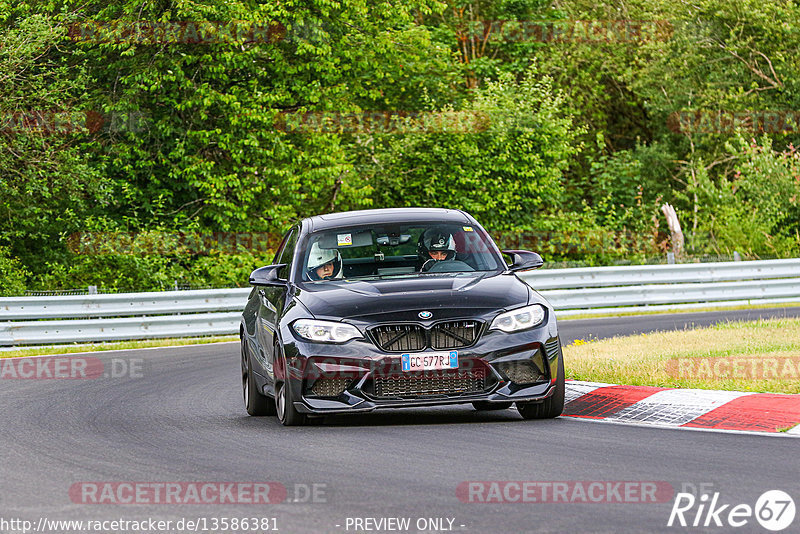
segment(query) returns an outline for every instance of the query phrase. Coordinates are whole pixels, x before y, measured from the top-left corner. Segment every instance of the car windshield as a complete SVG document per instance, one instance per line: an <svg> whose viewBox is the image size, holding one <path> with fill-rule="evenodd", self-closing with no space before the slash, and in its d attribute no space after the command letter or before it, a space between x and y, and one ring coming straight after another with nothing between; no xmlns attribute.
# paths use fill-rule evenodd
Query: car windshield
<svg viewBox="0 0 800 534"><path fill-rule="evenodd" d="M427 223L415 223L365 227L343 227L309 234L301 251L302 280L314 282L347 279L374 279L378 278L418 276L440 273L460 273L497 271L503 267L494 246L482 228L463 224Z"/></svg>

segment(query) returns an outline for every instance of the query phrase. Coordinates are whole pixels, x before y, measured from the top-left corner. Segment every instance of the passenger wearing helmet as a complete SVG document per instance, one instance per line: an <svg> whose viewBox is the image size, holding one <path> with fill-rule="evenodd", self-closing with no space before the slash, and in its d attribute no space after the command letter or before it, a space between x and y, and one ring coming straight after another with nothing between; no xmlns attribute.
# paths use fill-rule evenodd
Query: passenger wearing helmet
<svg viewBox="0 0 800 534"><path fill-rule="evenodd" d="M338 278L342 278L342 264L341 255L338 249L324 249L320 247L318 242L315 242L311 248L306 271L307 278L312 281Z"/></svg>
<svg viewBox="0 0 800 534"><path fill-rule="evenodd" d="M447 230L440 228L430 228L424 232L420 238L418 245L418 256L421 263L420 271L424 272L428 270L438 261L444 261L453 260L456 255L455 241L452 234Z"/></svg>

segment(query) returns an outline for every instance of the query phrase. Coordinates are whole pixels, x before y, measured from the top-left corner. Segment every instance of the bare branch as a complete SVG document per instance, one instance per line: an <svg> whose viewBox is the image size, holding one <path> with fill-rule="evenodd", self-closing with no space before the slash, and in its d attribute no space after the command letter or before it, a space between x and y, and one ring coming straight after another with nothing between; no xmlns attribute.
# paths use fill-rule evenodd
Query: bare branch
<svg viewBox="0 0 800 534"><path fill-rule="evenodd" d="M771 87L769 89L784 88L783 84L777 77L774 79L764 74L762 70L749 62L734 51L726 47L723 43L719 43L719 47L734 57L741 62L754 74L763 80L769 83ZM772 68L771 62L761 52L756 52L766 58Z"/></svg>

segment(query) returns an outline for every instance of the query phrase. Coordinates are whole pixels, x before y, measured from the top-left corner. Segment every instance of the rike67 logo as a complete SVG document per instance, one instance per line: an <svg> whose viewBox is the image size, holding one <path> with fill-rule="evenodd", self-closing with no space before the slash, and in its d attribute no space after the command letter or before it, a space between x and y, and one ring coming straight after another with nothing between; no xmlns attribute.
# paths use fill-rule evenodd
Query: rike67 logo
<svg viewBox="0 0 800 534"><path fill-rule="evenodd" d="M762 494L757 500L754 507L744 503L735 505L720 502L720 492L715 492L711 495L705 493L696 498L694 494L681 492L677 494L670 515L667 526L694 527L741 527L751 522L753 518L764 528L770 531L782 531L791 525L795 519L796 509L795 504L791 496L780 490L769 490Z"/></svg>

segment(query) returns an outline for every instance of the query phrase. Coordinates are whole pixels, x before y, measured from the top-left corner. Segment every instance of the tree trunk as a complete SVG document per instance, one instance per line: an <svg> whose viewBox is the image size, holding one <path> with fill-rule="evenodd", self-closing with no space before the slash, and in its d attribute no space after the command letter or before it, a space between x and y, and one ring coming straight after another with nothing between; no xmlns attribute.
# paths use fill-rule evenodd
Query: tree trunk
<svg viewBox="0 0 800 534"><path fill-rule="evenodd" d="M671 237L672 250L675 255L676 259L683 257L684 238L682 230L674 207L667 203L665 203L661 208L661 210L664 214L670 231Z"/></svg>

